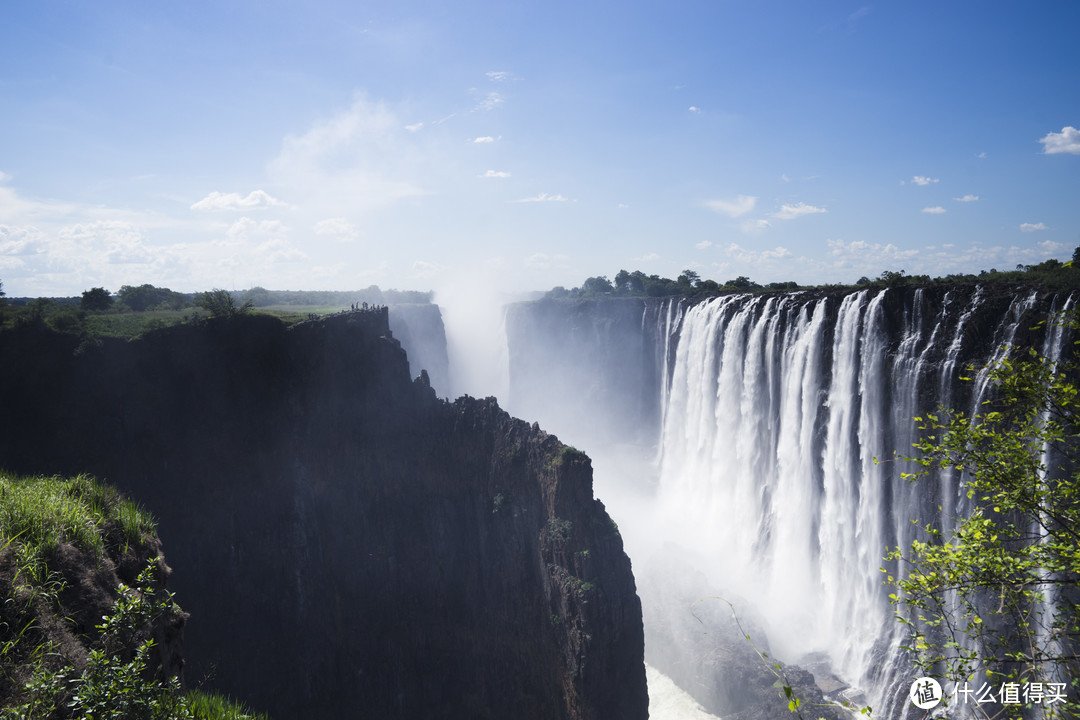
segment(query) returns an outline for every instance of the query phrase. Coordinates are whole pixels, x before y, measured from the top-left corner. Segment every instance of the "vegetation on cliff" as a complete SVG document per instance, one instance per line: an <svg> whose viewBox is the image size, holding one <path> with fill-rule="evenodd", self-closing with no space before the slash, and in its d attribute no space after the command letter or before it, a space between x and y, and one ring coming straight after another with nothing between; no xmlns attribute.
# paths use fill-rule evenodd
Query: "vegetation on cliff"
<svg viewBox="0 0 1080 720"><path fill-rule="evenodd" d="M244 710L216 697L180 691L179 637L186 618L164 586L167 573L152 516L110 486L83 475L72 477L20 477L0 472L0 718L122 718L129 720L245 718Z"/></svg>
<svg viewBox="0 0 1080 720"><path fill-rule="evenodd" d="M184 323L198 322L207 317L230 317L252 311L275 315L289 324L309 319L313 314L322 315L364 305L426 305L431 303L432 292L385 290L373 286L357 291L272 291L258 286L242 292L217 289L199 293L183 293L149 284L123 286L114 294L102 286L83 291L81 297L13 298L9 304L0 284L0 327L20 325L44 325L54 330L89 338L108 336L130 339L146 332Z"/></svg>

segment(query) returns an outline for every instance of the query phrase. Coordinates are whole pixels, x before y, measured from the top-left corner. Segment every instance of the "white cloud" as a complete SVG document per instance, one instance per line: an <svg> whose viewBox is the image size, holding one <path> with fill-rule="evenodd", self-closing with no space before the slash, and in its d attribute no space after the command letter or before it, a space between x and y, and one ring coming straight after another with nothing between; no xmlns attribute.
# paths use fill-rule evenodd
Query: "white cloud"
<svg viewBox="0 0 1080 720"><path fill-rule="evenodd" d="M708 248L712 246L712 242L708 240L704 240L695 244L695 248L703 250Z"/></svg>
<svg viewBox="0 0 1080 720"><path fill-rule="evenodd" d="M954 198L955 201L960 202L966 203L971 202L975 202L979 200L979 196L971 194L967 194L961 197Z"/></svg>
<svg viewBox="0 0 1080 720"><path fill-rule="evenodd" d="M536 253L525 258L525 263L528 267L544 269L550 267L550 257L544 253Z"/></svg>
<svg viewBox="0 0 1080 720"><path fill-rule="evenodd" d="M486 75L490 81L497 82L505 81L513 78L512 73L505 71L492 71L486 73Z"/></svg>
<svg viewBox="0 0 1080 720"><path fill-rule="evenodd" d="M730 243L725 249L726 254L741 264L754 264L781 259L791 256L791 252L782 246L778 246L771 250L758 251L745 248L735 243Z"/></svg>
<svg viewBox="0 0 1080 720"><path fill-rule="evenodd" d="M741 229L744 233L753 234L762 232L772 226L768 220L762 219L748 219L741 224Z"/></svg>
<svg viewBox="0 0 1080 720"><path fill-rule="evenodd" d="M739 217L752 211L758 198L754 196L740 195L733 199L720 199L705 201L705 206L714 211L732 218Z"/></svg>
<svg viewBox="0 0 1080 720"><path fill-rule="evenodd" d="M230 241L235 243L264 238L280 238L285 236L289 230L281 221L277 220L256 221L244 216L229 227L226 234Z"/></svg>
<svg viewBox="0 0 1080 720"><path fill-rule="evenodd" d="M927 207L922 209L921 212L929 214L943 214L947 212L945 208L941 206L935 206L933 207Z"/></svg>
<svg viewBox="0 0 1080 720"><path fill-rule="evenodd" d="M482 144L491 143L495 142L495 138L491 136L482 136L480 137L476 137L472 142L476 144Z"/></svg>
<svg viewBox="0 0 1080 720"><path fill-rule="evenodd" d="M640 257L631 258L631 261L638 262L652 262L660 259L660 255L654 252L652 253L648 253Z"/></svg>
<svg viewBox="0 0 1080 720"><path fill-rule="evenodd" d="M1020 231L1027 233L1051 229L1043 223L1039 222L1040 223L1024 223L1020 225Z"/></svg>
<svg viewBox="0 0 1080 720"><path fill-rule="evenodd" d="M1070 126L1065 126L1060 133L1049 133L1044 137L1038 141L1044 145L1044 154L1056 154L1061 153L1076 154L1080 154L1080 130Z"/></svg>
<svg viewBox="0 0 1080 720"><path fill-rule="evenodd" d="M507 178L511 177L511 173L503 171L487 170L485 174L479 177L488 178Z"/></svg>
<svg viewBox="0 0 1080 720"><path fill-rule="evenodd" d="M987 153L984 151L977 154L976 157L980 159L984 159L987 157Z"/></svg>
<svg viewBox="0 0 1080 720"><path fill-rule="evenodd" d="M817 207L800 202L795 205L782 205L781 210L773 214L774 218L787 220L810 214L818 214L827 212L825 208Z"/></svg>
<svg viewBox="0 0 1080 720"><path fill-rule="evenodd" d="M419 280L428 280L439 275L442 268L437 264L425 261L418 260L413 262L411 269L412 271L411 278Z"/></svg>
<svg viewBox="0 0 1080 720"><path fill-rule="evenodd" d="M87 253L95 252L103 255L107 264L148 264L154 261L154 253L143 244L143 238L139 229L131 223L113 220L65 226L58 231L57 236L61 243L69 242L73 246Z"/></svg>
<svg viewBox="0 0 1080 720"><path fill-rule="evenodd" d="M939 178L933 178L922 176L914 176L912 180L915 184L921 186L925 186L939 182Z"/></svg>
<svg viewBox="0 0 1080 720"><path fill-rule="evenodd" d="M488 92L486 96L479 100L475 108L477 110L490 111L503 104L505 99L497 92Z"/></svg>
<svg viewBox="0 0 1080 720"><path fill-rule="evenodd" d="M310 259L308 255L300 250L291 246L284 238L276 237L265 240L259 244L256 249L262 261L267 264L288 263L302 262Z"/></svg>
<svg viewBox="0 0 1080 720"><path fill-rule="evenodd" d="M411 132L416 132L423 128L424 124L423 122L418 122L413 124L405 126L405 129Z"/></svg>
<svg viewBox="0 0 1080 720"><path fill-rule="evenodd" d="M288 135L283 139L281 152L269 165L270 176L277 185L287 187L291 196L301 198L304 209L321 211L326 215L336 215L346 208L353 214L424 194L415 178L424 178L425 159L414 134L406 131L398 119L384 103L372 103L360 95L347 110L318 123L301 135Z"/></svg>
<svg viewBox="0 0 1080 720"><path fill-rule="evenodd" d="M869 270L873 273L879 273L882 267L914 258L921 254L918 249L901 250L891 243L886 244L872 243L861 241L827 240L829 255L833 258L832 265L837 268L858 267Z"/></svg>
<svg viewBox="0 0 1080 720"><path fill-rule="evenodd" d="M701 109L695 106L691 106L687 109L691 112L697 114L702 112Z"/></svg>
<svg viewBox="0 0 1080 720"><path fill-rule="evenodd" d="M523 198L515 201L521 203L532 202L566 202L568 199L560 194L550 195L547 193L541 193L535 197Z"/></svg>
<svg viewBox="0 0 1080 720"><path fill-rule="evenodd" d="M206 211L245 211L286 205L261 189L252 191L245 198L238 193L224 193L217 191L213 191L206 197L190 206L191 210Z"/></svg>
<svg viewBox="0 0 1080 720"><path fill-rule="evenodd" d="M33 226L17 227L0 225L0 257L9 256L33 255L47 252L48 248L47 243L48 239L45 233Z"/></svg>
<svg viewBox="0 0 1080 720"><path fill-rule="evenodd" d="M357 239L358 235L358 229L344 218L340 217L335 217L322 220L313 226L313 231L318 235L331 237L340 242L348 242Z"/></svg>

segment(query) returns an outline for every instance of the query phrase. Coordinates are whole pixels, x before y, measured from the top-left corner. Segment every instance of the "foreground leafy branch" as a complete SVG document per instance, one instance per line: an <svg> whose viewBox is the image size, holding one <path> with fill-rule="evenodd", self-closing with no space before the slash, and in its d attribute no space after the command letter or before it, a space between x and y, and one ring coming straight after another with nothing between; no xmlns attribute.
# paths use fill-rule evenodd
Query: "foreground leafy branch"
<svg viewBox="0 0 1080 720"><path fill-rule="evenodd" d="M1004 689L1021 686L1053 691L1053 703L1043 699L976 707L980 713L1018 717L1038 705L1044 718L1076 717L1080 709L1076 689L1080 681L1080 462L1080 401L1075 364L1056 362L1031 349L1018 359L1004 359L987 369L994 395L973 418L951 409L917 419L923 439L915 445L917 472L908 474L911 480L960 472L972 510L968 516L954 519L952 530L931 523L909 548L894 548L885 560L898 563L898 577L889 576L898 617L910 630L910 649L924 674L937 675L962 687L966 683Z"/></svg>

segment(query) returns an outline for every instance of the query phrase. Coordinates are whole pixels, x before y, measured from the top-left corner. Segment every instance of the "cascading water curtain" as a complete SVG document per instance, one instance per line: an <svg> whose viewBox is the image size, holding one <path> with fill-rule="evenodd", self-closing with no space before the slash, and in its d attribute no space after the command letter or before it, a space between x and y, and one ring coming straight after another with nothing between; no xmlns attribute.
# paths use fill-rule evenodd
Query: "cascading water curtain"
<svg viewBox="0 0 1080 720"><path fill-rule="evenodd" d="M671 538L704 556L715 581L767 623L770 644L779 656L795 662L808 653L824 654L837 675L861 689L888 716L905 712L900 700L887 689L912 680L898 648L903 640L879 572L888 547L910 547L914 519L944 523L966 502L959 478L939 477L913 484L901 477L918 432L913 417L954 402L955 379L972 352L968 326L985 300L979 288L965 300L948 291L931 300L920 289L901 296L885 311L891 290L881 289L828 297L738 295L714 298L685 309L664 307L666 375L659 460L659 502ZM1011 342L1037 300L1033 294L1015 298L993 332L992 349ZM980 375L965 399L977 408L988 388Z"/></svg>

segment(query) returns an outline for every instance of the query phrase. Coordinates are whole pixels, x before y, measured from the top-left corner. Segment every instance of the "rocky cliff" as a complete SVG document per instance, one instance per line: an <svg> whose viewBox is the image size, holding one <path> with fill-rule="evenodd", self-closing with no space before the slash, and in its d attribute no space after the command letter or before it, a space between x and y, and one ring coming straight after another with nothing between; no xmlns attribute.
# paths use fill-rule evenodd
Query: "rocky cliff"
<svg viewBox="0 0 1080 720"><path fill-rule="evenodd" d="M405 355L390 334L386 313L351 313L287 328L273 318L256 316L170 328L128 343L82 340L31 327L0 333L0 404L5 410L0 436L0 466L19 472L93 472L138 498L158 517L173 568L178 602L192 615L186 634L187 680L226 691L279 718L334 717L459 718L644 718L647 714L640 605L619 532L592 493L590 461L537 427L509 417L491 400L441 401L423 380L410 381Z"/></svg>

